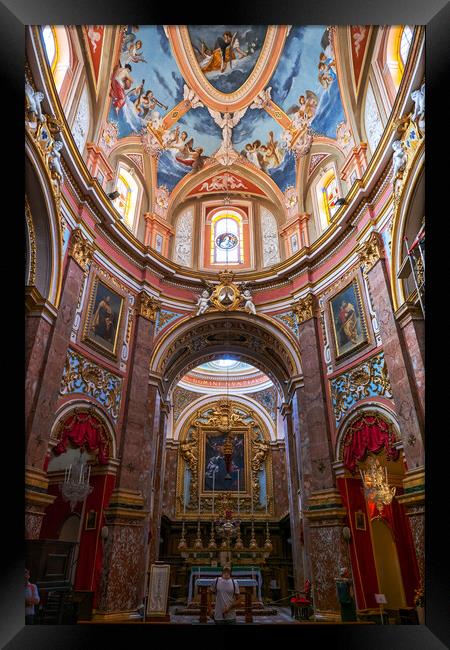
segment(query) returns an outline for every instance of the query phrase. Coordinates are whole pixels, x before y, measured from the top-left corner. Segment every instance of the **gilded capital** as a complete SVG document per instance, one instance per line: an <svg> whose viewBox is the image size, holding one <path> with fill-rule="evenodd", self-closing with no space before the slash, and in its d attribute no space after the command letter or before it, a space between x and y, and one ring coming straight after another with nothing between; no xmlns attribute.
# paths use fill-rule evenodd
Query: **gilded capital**
<svg viewBox="0 0 450 650"><path fill-rule="evenodd" d="M312 318L314 314L314 299L313 294L309 293L305 298L293 304L293 310L296 315L299 324L300 324Z"/></svg>
<svg viewBox="0 0 450 650"><path fill-rule="evenodd" d="M144 292L141 292L138 297L138 314L142 316L151 322L155 322L157 313L161 308L161 302L153 297Z"/></svg>
<svg viewBox="0 0 450 650"><path fill-rule="evenodd" d="M363 267L363 273L366 274L370 271L378 260L384 258L384 249L378 233L372 231L372 233L368 240L362 244L359 250L359 256L360 262Z"/></svg>
<svg viewBox="0 0 450 650"><path fill-rule="evenodd" d="M83 235L80 229L78 228L72 232L69 250L69 254L81 267L85 271L87 270L92 258L94 251L94 247Z"/></svg>

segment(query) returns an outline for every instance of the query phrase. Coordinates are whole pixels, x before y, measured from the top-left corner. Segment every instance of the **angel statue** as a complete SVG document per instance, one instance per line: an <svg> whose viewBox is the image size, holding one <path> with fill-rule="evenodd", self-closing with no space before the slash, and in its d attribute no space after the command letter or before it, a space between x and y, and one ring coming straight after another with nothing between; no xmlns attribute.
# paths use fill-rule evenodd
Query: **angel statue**
<svg viewBox="0 0 450 650"><path fill-rule="evenodd" d="M233 156L232 135L232 129L236 126L247 111L247 107L233 113L226 112L222 114L218 111L211 110L208 106L208 110L216 123L222 131L222 143L220 148L216 153L214 157L226 166L232 163L237 154Z"/></svg>
<svg viewBox="0 0 450 650"><path fill-rule="evenodd" d="M244 309L248 312L256 315L256 309L250 292L249 289L245 289L241 294L244 301Z"/></svg>
<svg viewBox="0 0 450 650"><path fill-rule="evenodd" d="M44 99L44 95L42 92L36 91L35 92L30 83L26 82L25 85L26 105L27 111L30 115L36 115L40 123L44 122L44 118L41 107L41 103Z"/></svg>
<svg viewBox="0 0 450 650"><path fill-rule="evenodd" d="M407 159L406 153L403 148L402 142L400 140L396 140L392 143L392 147L394 151L393 158L393 174L395 179L403 171L406 165Z"/></svg>
<svg viewBox="0 0 450 650"><path fill-rule="evenodd" d="M423 131L425 130L425 83L423 83L420 89L416 89L416 90L412 92L411 97L414 102L414 110L412 116L412 120L416 121L417 119L419 128Z"/></svg>
<svg viewBox="0 0 450 650"><path fill-rule="evenodd" d="M63 177L63 172L61 164L61 156L60 151L63 146L63 141L55 141L52 148L50 152L49 167L51 171L58 176L61 181Z"/></svg>
<svg viewBox="0 0 450 650"><path fill-rule="evenodd" d="M205 289L199 297L197 303L198 308L197 311L196 316L201 315L205 313L210 306L211 305L209 297L211 297L210 296L209 292Z"/></svg>

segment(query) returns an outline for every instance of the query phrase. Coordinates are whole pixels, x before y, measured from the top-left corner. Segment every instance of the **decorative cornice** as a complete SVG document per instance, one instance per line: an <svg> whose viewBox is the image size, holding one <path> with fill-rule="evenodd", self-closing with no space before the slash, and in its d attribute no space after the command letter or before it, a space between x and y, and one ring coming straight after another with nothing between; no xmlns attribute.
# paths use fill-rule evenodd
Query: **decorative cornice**
<svg viewBox="0 0 450 650"><path fill-rule="evenodd" d="M68 253L79 265L86 273L93 256L95 248L83 235L81 229L77 228L72 231Z"/></svg>
<svg viewBox="0 0 450 650"><path fill-rule="evenodd" d="M377 261L384 258L384 248L378 232L373 231L368 240L362 243L359 249L359 256L360 262L363 267L363 272L366 276L369 271L373 268Z"/></svg>
<svg viewBox="0 0 450 650"><path fill-rule="evenodd" d="M138 315L142 316L151 322L155 322L157 313L161 308L161 302L153 297L149 296L146 292L141 292L138 296L137 305Z"/></svg>
<svg viewBox="0 0 450 650"><path fill-rule="evenodd" d="M309 293L304 299L300 300L292 305L292 310L295 314L299 325L306 321L314 317L315 300L313 294Z"/></svg>

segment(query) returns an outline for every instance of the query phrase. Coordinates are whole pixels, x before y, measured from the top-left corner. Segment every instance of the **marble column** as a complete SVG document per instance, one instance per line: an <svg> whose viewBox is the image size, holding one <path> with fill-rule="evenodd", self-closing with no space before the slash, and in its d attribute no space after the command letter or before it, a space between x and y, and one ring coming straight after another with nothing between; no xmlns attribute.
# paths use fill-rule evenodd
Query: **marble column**
<svg viewBox="0 0 450 650"><path fill-rule="evenodd" d="M149 385L149 365L154 343L154 329L157 312L161 303L142 291L137 300L132 353L130 361L130 378L127 390L121 440L121 463L107 518L111 533L105 546L104 565L98 616L109 616L114 613L133 610L143 601L146 585L146 566L151 518L152 494L152 483L154 472L154 450L160 426L160 398L158 386Z"/></svg>
<svg viewBox="0 0 450 650"><path fill-rule="evenodd" d="M25 431L29 430L29 418L34 414L35 401L40 388L49 342L58 311L44 299L35 286L26 288L25 347Z"/></svg>
<svg viewBox="0 0 450 650"><path fill-rule="evenodd" d="M93 247L83 236L80 229L75 229L72 233L62 288L60 304L53 328L48 337L48 342L44 360L40 364L42 374L38 394L33 395L33 383L40 381L37 376L39 360L35 366L33 359L38 359L41 355L30 350L27 378L27 398L32 400L32 404L27 405L29 412L26 434L26 464L29 469L42 473L48 448L50 433L54 420L61 380L70 340L70 335L82 281L92 259ZM38 518L42 524L43 509L40 516L36 507L36 499L41 499L43 494L45 478L37 482L31 481L26 487L26 520L33 519L33 536L39 536Z"/></svg>
<svg viewBox="0 0 450 650"><path fill-rule="evenodd" d="M345 525L346 510L343 506L339 491L334 488L313 492L307 502L307 507L304 514L308 522L308 532L310 548L310 559L312 571L312 593L315 612L339 613L340 607L337 595L335 579L339 576L339 567L346 567L350 569L351 564L349 555L348 546L343 536L343 529Z"/></svg>
<svg viewBox="0 0 450 650"><path fill-rule="evenodd" d="M361 246L360 253L360 260L363 266L363 272L367 277L372 298L380 327L385 360L391 382L392 392L399 424L408 470L417 469L424 465L423 429L424 425L422 410L410 357L398 323L395 317L391 300L390 284L384 259L384 249L378 233L373 232L368 241Z"/></svg>
<svg viewBox="0 0 450 650"><path fill-rule="evenodd" d="M402 332L406 350L408 354L413 373L414 380L416 387L419 405L421 410L420 419L424 421L425 413L425 370L424 366L425 360L425 321L421 310L418 306L408 303L404 303L400 309L394 314Z"/></svg>
<svg viewBox="0 0 450 650"><path fill-rule="evenodd" d="M302 360L303 386L298 391L298 403L301 426L300 435L302 453L300 461L303 469L303 479L306 484L306 489L312 492L329 488L336 486L332 465L334 458L331 440L324 381L323 377L321 357L321 345L319 335L319 327L315 306L315 300L312 294L308 294L306 298L296 303L293 307L298 322L300 351Z"/></svg>
<svg viewBox="0 0 450 650"><path fill-rule="evenodd" d="M282 415L285 420L286 463L288 483L290 487L288 491L289 504L293 567L294 571L294 587L298 590L302 590L305 580L305 572L303 552L303 523L301 517L299 498L299 478L296 454L296 446L295 437L298 426L294 426L292 405L288 404L282 404Z"/></svg>
<svg viewBox="0 0 450 650"><path fill-rule="evenodd" d="M334 579L337 575L342 552L338 549L347 549L341 543L343 520L346 513L335 485L335 477L332 464L334 460L334 456L329 423L321 354L320 329L317 317L316 303L312 294L308 294L306 298L296 303L293 308L297 318L299 330L299 342L302 358L303 384L296 392L299 428L298 439L298 458L301 480L301 492L303 504L305 551L308 559L308 577L312 580L316 608L325 610L338 609ZM315 512L318 508L320 516Z"/></svg>
<svg viewBox="0 0 450 650"><path fill-rule="evenodd" d="M155 470L153 477L153 484L152 488L153 496L151 511L150 536L150 541L148 567L149 571L152 563L159 558L160 544L160 534L164 480L165 470L165 444L167 421L169 410L169 404L164 402L161 405L160 424L158 438L156 447L154 464Z"/></svg>
<svg viewBox="0 0 450 650"><path fill-rule="evenodd" d="M399 502L403 504L410 524L415 551L420 575L423 585L424 583L425 559L425 476L423 468L419 468L421 469L408 471L405 475L403 482L404 493L396 497Z"/></svg>

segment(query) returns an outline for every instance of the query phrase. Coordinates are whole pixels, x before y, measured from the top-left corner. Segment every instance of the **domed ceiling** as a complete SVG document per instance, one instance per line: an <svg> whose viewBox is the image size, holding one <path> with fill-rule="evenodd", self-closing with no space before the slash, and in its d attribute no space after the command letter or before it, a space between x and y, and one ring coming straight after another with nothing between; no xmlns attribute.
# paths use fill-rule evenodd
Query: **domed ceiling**
<svg viewBox="0 0 450 650"><path fill-rule="evenodd" d="M345 118L327 26L278 27L252 26L129 26L124 29L111 80L108 121L116 129L118 141L138 136L146 150L157 155L157 186L165 186L170 193L185 176L223 159L238 160L270 177L282 192L296 184L296 162L298 155L309 150L314 137L324 136L335 140L337 127Z"/></svg>
<svg viewBox="0 0 450 650"><path fill-rule="evenodd" d="M179 383L180 387L200 392L206 389L213 392L222 393L226 392L235 393L245 392L250 393L273 386L271 380L261 371L253 366L235 359L221 358L204 363L198 366L185 375Z"/></svg>

